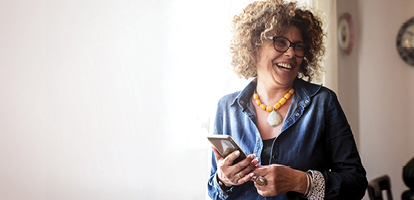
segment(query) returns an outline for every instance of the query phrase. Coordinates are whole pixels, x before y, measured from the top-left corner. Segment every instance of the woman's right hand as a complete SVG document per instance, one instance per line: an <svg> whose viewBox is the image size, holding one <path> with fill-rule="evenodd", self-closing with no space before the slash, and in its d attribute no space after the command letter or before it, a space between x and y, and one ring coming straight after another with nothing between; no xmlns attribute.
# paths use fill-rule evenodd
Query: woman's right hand
<svg viewBox="0 0 414 200"><path fill-rule="evenodd" d="M222 157L214 147L212 147L215 157L217 165L217 173L218 177L223 184L227 187L231 187L233 185L240 185L250 180L251 178L248 174L255 169L258 161L255 158L254 154L249 155L243 160L233 165L233 161L240 155L240 151L236 151L228 155L226 158Z"/></svg>

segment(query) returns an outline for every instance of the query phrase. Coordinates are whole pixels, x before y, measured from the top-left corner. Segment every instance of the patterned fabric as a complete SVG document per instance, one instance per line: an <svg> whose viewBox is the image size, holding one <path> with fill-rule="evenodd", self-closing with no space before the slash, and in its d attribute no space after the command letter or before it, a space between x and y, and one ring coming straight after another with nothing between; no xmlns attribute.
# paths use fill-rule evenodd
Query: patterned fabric
<svg viewBox="0 0 414 200"><path fill-rule="evenodd" d="M321 172L313 170L308 170L307 174L308 173L311 174L312 180L311 188L307 197L308 200L323 200L325 196L325 181L323 176Z"/></svg>

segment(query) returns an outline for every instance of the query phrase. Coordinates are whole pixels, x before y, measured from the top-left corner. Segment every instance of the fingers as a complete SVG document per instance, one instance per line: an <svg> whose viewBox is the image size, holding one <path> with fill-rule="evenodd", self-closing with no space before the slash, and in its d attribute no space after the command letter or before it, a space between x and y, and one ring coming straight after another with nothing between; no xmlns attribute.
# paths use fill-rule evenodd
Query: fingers
<svg viewBox="0 0 414 200"><path fill-rule="evenodd" d="M255 186L258 190L258 192L262 192L266 190L267 187L269 182L269 178L273 177L268 173L270 173L269 168L268 166L263 166L257 165L255 170L254 171L250 173L251 179L249 180L253 181Z"/></svg>
<svg viewBox="0 0 414 200"><path fill-rule="evenodd" d="M232 165L235 159L236 160L240 155L240 151L236 150L238 151L235 151L230 154L226 157L224 163L225 161L225 165Z"/></svg>
<svg viewBox="0 0 414 200"><path fill-rule="evenodd" d="M240 151L239 153L235 152L233 152L225 158L223 158L220 156L216 156L217 160L217 165L218 171L217 169L218 178L226 185L239 185L244 183L250 180L251 177L249 175L255 168L257 161L254 156L253 154L248 156L244 159L238 163L232 165L232 162L240 155ZM216 151L214 153L218 154Z"/></svg>
<svg viewBox="0 0 414 200"><path fill-rule="evenodd" d="M214 146L211 146L212 149L214 153L216 161L218 161L224 159Z"/></svg>
<svg viewBox="0 0 414 200"><path fill-rule="evenodd" d="M253 158L255 158L254 154L250 155L245 159L234 165L233 166L237 172L235 175L236 179L235 178L237 185L242 184L250 180L251 178L250 174L256 167L258 160Z"/></svg>
<svg viewBox="0 0 414 200"><path fill-rule="evenodd" d="M288 166L273 164L271 165L263 166L259 166L249 175L252 176L251 180L255 182L254 184L259 194L266 197L269 196L274 196L286 193L286 192L291 191L301 192L306 185L305 180L308 180L302 177L303 173L305 173L298 170L294 170ZM263 177L262 181L260 181L259 177ZM264 181L267 184L263 184Z"/></svg>
<svg viewBox="0 0 414 200"><path fill-rule="evenodd" d="M255 165L257 166L255 167L254 171L252 171L250 175L252 178L251 180L255 182L257 178L257 177L261 176L263 177L267 175L268 174L268 170L266 169L267 168L259 165Z"/></svg>
<svg viewBox="0 0 414 200"><path fill-rule="evenodd" d="M254 181L254 183L255 187L259 190L264 190L268 183L268 182L266 178L262 176L257 176L259 177L253 177Z"/></svg>
<svg viewBox="0 0 414 200"><path fill-rule="evenodd" d="M273 188L271 182L269 182L269 173L266 167L260 166L259 166L251 173L250 174L251 178L250 180L254 182L255 187L257 188L257 192L262 196L267 197L269 197L273 195L272 190Z"/></svg>
<svg viewBox="0 0 414 200"><path fill-rule="evenodd" d="M247 157L251 159L247 159L247 158L239 163L242 167L240 171L237 174L237 176L241 179L248 181L251 179L251 175L250 173L254 170L255 170L257 162L258 162L257 159L254 159L254 155L250 155ZM243 164L246 163L247 163L247 165Z"/></svg>
<svg viewBox="0 0 414 200"><path fill-rule="evenodd" d="M248 171L246 174L244 169L243 171L241 171L238 173L236 175L238 179L236 180L238 185L241 184L242 184L250 180L252 178L250 177Z"/></svg>
<svg viewBox="0 0 414 200"><path fill-rule="evenodd" d="M222 156L221 155L214 146L211 146L212 150L213 149L215 157L217 162L224 162L223 165L225 165L229 166L233 165L234 160L236 160L240 155L240 151L235 151L230 154L226 157L225 158Z"/></svg>
<svg viewBox="0 0 414 200"><path fill-rule="evenodd" d="M239 151L234 151L226 157L224 158L221 156L219 157L225 159L221 162L224 162L223 165L231 166L238 157L240 156L241 152ZM246 159L246 158L239 162L233 165L240 168L245 168L245 166L249 165L249 163L253 160L255 156L253 154L249 156L248 157L246 157L250 159ZM218 153L214 153L216 154L220 154L217 151L217 150L214 151ZM217 160L217 157L216 158Z"/></svg>
<svg viewBox="0 0 414 200"><path fill-rule="evenodd" d="M233 185L239 185L244 183L250 181L252 177L251 178L250 172L254 169L254 164L252 164L253 167L247 166L243 169L235 174L233 177L233 181L235 181L235 184ZM256 159L252 160L255 161L255 160Z"/></svg>

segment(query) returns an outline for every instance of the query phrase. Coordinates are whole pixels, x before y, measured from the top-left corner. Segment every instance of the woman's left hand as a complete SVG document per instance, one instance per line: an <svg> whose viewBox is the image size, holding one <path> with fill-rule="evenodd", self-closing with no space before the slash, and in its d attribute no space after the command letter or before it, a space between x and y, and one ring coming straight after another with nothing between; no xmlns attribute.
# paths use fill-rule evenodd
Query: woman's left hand
<svg viewBox="0 0 414 200"><path fill-rule="evenodd" d="M289 191L293 191L301 193L305 193L307 188L307 176L305 172L293 169L288 166L281 165L275 164L271 164L273 165L259 166L258 164L257 168L249 175L253 178L251 180L255 182L255 186L259 194L265 197L275 196L286 193ZM260 176L265 178L267 182L263 187L256 183L256 179Z"/></svg>

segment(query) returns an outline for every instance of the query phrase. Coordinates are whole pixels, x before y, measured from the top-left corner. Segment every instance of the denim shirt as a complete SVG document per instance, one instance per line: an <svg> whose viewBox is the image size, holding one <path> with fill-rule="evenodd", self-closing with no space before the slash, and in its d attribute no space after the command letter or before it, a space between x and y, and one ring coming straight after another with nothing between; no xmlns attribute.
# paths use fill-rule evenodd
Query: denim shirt
<svg viewBox="0 0 414 200"><path fill-rule="evenodd" d="M309 83L300 79L296 78L293 85L295 92L287 115L283 123L281 131L274 141L269 164L280 164L289 166L294 169L305 171L310 170L317 170L323 174L325 181L325 199L360 199L364 196L367 185L366 172L362 165L352 132L342 109L334 92L322 86ZM225 96L219 101L215 120L214 134L230 135L246 154L255 154L260 160L263 144L256 122L256 114L251 99L257 84L255 79L243 90ZM208 194L213 199L273 199L277 200L296 199L305 199L302 194L291 192L278 196L265 198L259 195L252 181L247 182L241 185L232 187L230 191L222 191L217 181L216 171L217 167L214 155L213 156L210 177L208 181Z"/></svg>

